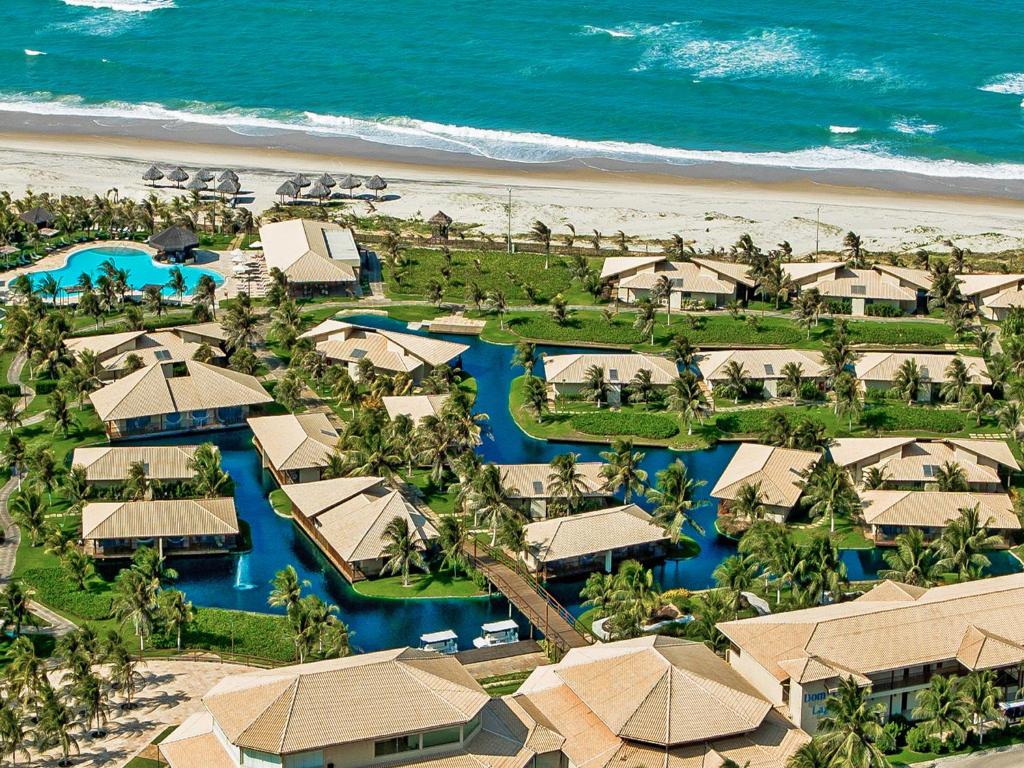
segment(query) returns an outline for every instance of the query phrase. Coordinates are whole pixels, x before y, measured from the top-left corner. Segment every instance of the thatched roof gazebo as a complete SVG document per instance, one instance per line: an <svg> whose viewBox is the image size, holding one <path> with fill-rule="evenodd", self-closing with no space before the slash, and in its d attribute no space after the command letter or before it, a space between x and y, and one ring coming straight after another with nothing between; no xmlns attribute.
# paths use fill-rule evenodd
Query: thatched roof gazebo
<svg viewBox="0 0 1024 768"><path fill-rule="evenodd" d="M317 181L322 184L328 189L331 189L337 185L337 181L328 173L322 174Z"/></svg>
<svg viewBox="0 0 1024 768"><path fill-rule="evenodd" d="M312 183L310 179L302 174L297 174L290 179L295 186L301 189L310 186Z"/></svg>
<svg viewBox="0 0 1024 768"><path fill-rule="evenodd" d="M166 175L168 179L175 182L176 187L180 188L182 182L186 181L190 178L188 173L186 173L180 166L175 168Z"/></svg>
<svg viewBox="0 0 1024 768"><path fill-rule="evenodd" d="M231 179L237 182L239 179L237 173L230 169L226 169L216 178L220 182L226 179Z"/></svg>
<svg viewBox="0 0 1024 768"><path fill-rule="evenodd" d="M164 178L164 173L155 165L153 165L145 171L142 177L144 181L149 182L153 185Z"/></svg>
<svg viewBox="0 0 1024 768"><path fill-rule="evenodd" d="M448 239L451 225L453 223L453 219L442 211L439 211L427 221L431 225L432 236L437 239Z"/></svg>
<svg viewBox="0 0 1024 768"><path fill-rule="evenodd" d="M202 168L194 174L194 178L196 178L204 182L208 182L212 181L217 177L210 170L206 168Z"/></svg>
<svg viewBox="0 0 1024 768"><path fill-rule="evenodd" d="M311 186L309 190L306 194L309 197L318 199L319 203L322 204L324 199L330 197L331 193L327 186L317 179Z"/></svg>
<svg viewBox="0 0 1024 768"><path fill-rule="evenodd" d="M199 239L193 231L180 226L175 225L165 229L149 238L148 243L158 250L158 256L162 256L172 261L183 261L194 258L194 250L199 244Z"/></svg>
<svg viewBox="0 0 1024 768"><path fill-rule="evenodd" d="M386 189L388 185L384 179L378 175L373 175L365 184L366 188L374 192L374 198L378 199L379 192Z"/></svg>
<svg viewBox="0 0 1024 768"><path fill-rule="evenodd" d="M348 191L349 198L352 196L352 190L362 185L362 181L350 174L348 174L338 182L340 188Z"/></svg>
<svg viewBox="0 0 1024 768"><path fill-rule="evenodd" d="M48 227L54 223L55 219L54 215L44 207L38 206L19 214L19 218L24 222L30 225L34 226L38 229Z"/></svg>
<svg viewBox="0 0 1024 768"><path fill-rule="evenodd" d="M234 205L234 199L240 190L240 185L237 180L226 178L217 185L216 189L222 196L227 195L231 196L232 200L232 205Z"/></svg>
<svg viewBox="0 0 1024 768"><path fill-rule="evenodd" d="M198 192L202 192L209 189L207 182L199 177L198 174L190 180L186 187L189 191Z"/></svg>
<svg viewBox="0 0 1024 768"><path fill-rule="evenodd" d="M296 198L299 193L299 189L295 183L291 180L287 180L278 187L275 193L282 198L281 201L283 203L285 197Z"/></svg>

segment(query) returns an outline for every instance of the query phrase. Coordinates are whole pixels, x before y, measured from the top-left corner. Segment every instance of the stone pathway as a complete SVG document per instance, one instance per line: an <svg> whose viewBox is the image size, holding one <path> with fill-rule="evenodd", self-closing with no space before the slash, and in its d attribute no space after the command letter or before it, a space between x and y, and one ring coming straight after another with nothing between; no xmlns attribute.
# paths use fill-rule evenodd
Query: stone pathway
<svg viewBox="0 0 1024 768"><path fill-rule="evenodd" d="M20 530L11 517L8 511L8 500L10 496L17 487L18 482L16 478L10 478L0 489L0 527L5 535L5 539L0 548L0 583L5 583L13 572L15 564L17 551L20 541Z"/></svg>

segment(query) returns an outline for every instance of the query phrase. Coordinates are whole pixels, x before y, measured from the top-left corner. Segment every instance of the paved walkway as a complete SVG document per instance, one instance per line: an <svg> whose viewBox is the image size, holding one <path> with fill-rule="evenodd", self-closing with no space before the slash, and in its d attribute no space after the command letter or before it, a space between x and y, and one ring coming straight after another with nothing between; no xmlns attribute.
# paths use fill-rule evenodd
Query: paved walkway
<svg viewBox="0 0 1024 768"><path fill-rule="evenodd" d="M918 763L918 768L1020 768L1024 763L1024 743L989 751L976 753L971 755L943 758L935 761Z"/></svg>
<svg viewBox="0 0 1024 768"><path fill-rule="evenodd" d="M16 410L19 414L24 411L35 396L34 390L20 380L21 374L28 359L22 352L18 352L7 371L7 384L19 386L24 398L18 401ZM47 413L43 411L26 418L22 422L23 427L44 421Z"/></svg>
<svg viewBox="0 0 1024 768"><path fill-rule="evenodd" d="M11 517L8 511L8 500L10 496L17 487L17 478L10 478L0 489L0 527L5 535L5 540L0 546L0 583L5 583L13 572L15 564L17 550L20 542L20 530Z"/></svg>

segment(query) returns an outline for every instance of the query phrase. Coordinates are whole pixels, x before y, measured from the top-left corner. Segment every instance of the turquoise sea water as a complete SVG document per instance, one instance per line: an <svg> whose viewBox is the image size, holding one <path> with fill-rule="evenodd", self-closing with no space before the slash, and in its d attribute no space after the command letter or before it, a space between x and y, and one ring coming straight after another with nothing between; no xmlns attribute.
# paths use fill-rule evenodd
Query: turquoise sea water
<svg viewBox="0 0 1024 768"><path fill-rule="evenodd" d="M157 263L144 251L137 248L109 246L83 249L72 255L61 269L30 273L33 283L37 287L47 274L55 278L63 289L78 285L80 276L84 273L90 274L94 283L103 272L101 265L109 259L118 268L128 271L128 285L135 290L141 290L148 285L166 285L170 279L173 266ZM181 269L186 282L188 295L193 293L200 277L204 274L210 275L219 286L223 281L223 277L214 271L182 264ZM173 294L171 288L165 287L162 292L168 296Z"/></svg>
<svg viewBox="0 0 1024 768"><path fill-rule="evenodd" d="M345 3L335 0L6 0L0 4L0 109L91 115L103 124L125 116L158 118L172 131L179 117L231 127L242 133L271 134L290 128L525 161L595 156L686 163L715 160L806 168L906 169L939 176L1024 177L1021 102L1024 84L1018 32L1024 25L1024 3L988 0L906 3L889 0L748 3L735 0L702 4L649 0L638 2L457 2Z"/></svg>

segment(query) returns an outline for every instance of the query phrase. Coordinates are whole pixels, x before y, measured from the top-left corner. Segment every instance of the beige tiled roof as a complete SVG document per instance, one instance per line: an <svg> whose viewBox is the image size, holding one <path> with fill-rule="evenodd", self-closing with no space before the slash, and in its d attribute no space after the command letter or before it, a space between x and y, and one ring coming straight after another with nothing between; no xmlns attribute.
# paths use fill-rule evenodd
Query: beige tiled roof
<svg viewBox="0 0 1024 768"><path fill-rule="evenodd" d="M972 273L959 275L959 285L962 296L971 297L981 293L985 293L1002 289L1008 289L1019 288L1024 278L1024 274L977 274Z"/></svg>
<svg viewBox="0 0 1024 768"><path fill-rule="evenodd" d="M159 752L171 768L237 768L237 764L231 759L213 731L213 717L207 712L199 712L190 716L159 745Z"/></svg>
<svg viewBox="0 0 1024 768"><path fill-rule="evenodd" d="M228 333L219 321L212 321L210 322L184 325L172 327L170 330L176 333L188 333L197 335L205 338L207 343L224 344L228 339Z"/></svg>
<svg viewBox="0 0 1024 768"><path fill-rule="evenodd" d="M734 282L741 283L749 287L754 287L755 281L749 276L749 266L745 264L737 262L730 262L700 258L692 258L692 262L713 271L726 278L730 279Z"/></svg>
<svg viewBox="0 0 1024 768"><path fill-rule="evenodd" d="M400 415L408 416L414 424L418 424L422 419L428 416L438 416L449 395L445 394L432 395L384 396L382 400L389 417L393 419Z"/></svg>
<svg viewBox="0 0 1024 768"><path fill-rule="evenodd" d="M944 383L947 379L946 370L955 357L960 357L966 366L972 382L987 385L991 383L985 361L982 357L961 356L953 354L906 352L868 352L861 355L855 362L854 366L856 378L865 381L893 382L900 367L907 360L916 360L923 382Z"/></svg>
<svg viewBox="0 0 1024 768"><path fill-rule="evenodd" d="M717 626L745 655L749 654L777 679L786 680L788 675L779 662L804 656L819 656L846 669L866 674L955 659L960 654L965 632L972 626L1020 648L1020 660L1024 660L1024 573L930 588L915 599L861 600L721 623Z"/></svg>
<svg viewBox="0 0 1024 768"><path fill-rule="evenodd" d="M311 750L463 724L475 717L491 699L455 658L404 648L233 676L220 682L202 699L230 741L238 746L278 755Z"/></svg>
<svg viewBox="0 0 1024 768"><path fill-rule="evenodd" d="M625 272L641 268L647 266L651 266L668 261L666 255L657 255L634 257L630 256L616 257L606 257L602 266L601 277L603 279L620 275Z"/></svg>
<svg viewBox="0 0 1024 768"><path fill-rule="evenodd" d="M800 497L803 487L802 473L809 470L821 459L821 453L783 448L753 443L741 443L736 452L712 490L710 495L715 498L734 499L742 486L760 484L762 503L782 507L792 507Z"/></svg>
<svg viewBox="0 0 1024 768"><path fill-rule="evenodd" d="M298 336L301 339L307 338L317 340L318 338L325 339L329 336L337 332L354 327L353 324L332 318L327 318Z"/></svg>
<svg viewBox="0 0 1024 768"><path fill-rule="evenodd" d="M892 277L884 277L874 270L843 269L836 272L835 277L826 277L814 283L809 287L816 288L825 298L865 298L887 300L916 301L917 295L916 290L900 286Z"/></svg>
<svg viewBox="0 0 1024 768"><path fill-rule="evenodd" d="M878 272L891 275L912 286L926 291L931 289L933 277L929 270L902 267L883 264L876 264L872 267Z"/></svg>
<svg viewBox="0 0 1024 768"><path fill-rule="evenodd" d="M548 498L552 496L551 487L553 483L552 476L554 471L550 464L544 463L533 464L511 464L497 465L504 487L514 492L510 495L515 498ZM604 465L602 462L577 462L576 466L584 491L584 495L607 496L613 495L605 490L605 480L601 473Z"/></svg>
<svg viewBox="0 0 1024 768"><path fill-rule="evenodd" d="M847 467L874 459L872 466L882 462L881 455L899 449L899 454L884 460L890 479L924 480L931 479L923 474L924 464L940 464L949 461L960 464L975 482L999 482L995 470L966 461L958 460L961 452L988 459L1015 470L1020 468L1005 441L978 439L951 439L927 441L908 437L892 437L887 438L840 438L833 441L829 448L833 461L841 466ZM912 469L912 474L904 476Z"/></svg>
<svg viewBox="0 0 1024 768"><path fill-rule="evenodd" d="M85 504L82 514L82 539L136 538L166 537L237 534L239 529L234 501L231 497L214 499L158 500L131 502L97 502Z"/></svg>
<svg viewBox="0 0 1024 768"><path fill-rule="evenodd" d="M527 548L539 562L550 562L667 540L669 536L662 527L654 523L652 517L636 505L630 505L591 511L569 516L548 519L527 524L524 529Z"/></svg>
<svg viewBox="0 0 1024 768"><path fill-rule="evenodd" d="M994 308L1007 308L1024 306L1024 290L1015 287L1003 291L995 296L982 301L984 306Z"/></svg>
<svg viewBox="0 0 1024 768"><path fill-rule="evenodd" d="M735 281L718 278L716 271L702 268L693 262L672 262L669 269L653 272L643 272L620 280L619 286L624 288L652 290L662 277L667 277L671 282L674 290L712 294L734 294L736 287Z"/></svg>
<svg viewBox="0 0 1024 768"><path fill-rule="evenodd" d="M971 670L990 669L997 668L1019 663L1024 655L1024 650L1019 644L973 626L968 627L964 633L956 658L966 667Z"/></svg>
<svg viewBox="0 0 1024 768"><path fill-rule="evenodd" d="M887 580L881 582L867 592L854 599L865 602L896 602L900 601L907 602L915 600L927 591L928 588Z"/></svg>
<svg viewBox="0 0 1024 768"><path fill-rule="evenodd" d="M816 657L801 657L794 659L784 660L778 664L787 674L792 681L804 684L838 678L852 677L859 683L865 684L870 681L864 676L840 668L824 659Z"/></svg>
<svg viewBox="0 0 1024 768"><path fill-rule="evenodd" d="M346 561L352 562L382 558L385 545L383 535L388 525L396 516L407 520L412 540L422 547L438 536L437 531L427 517L400 493L385 486L381 478L341 478L308 483L287 485L282 489L295 506L305 515L313 520L313 524L331 545Z"/></svg>
<svg viewBox="0 0 1024 768"><path fill-rule="evenodd" d="M108 446L75 448L71 465L85 467L88 482L117 482L126 480L131 463L142 462L148 478L163 481L183 481L191 479L195 473L189 466L189 462L197 449L197 445L114 447Z"/></svg>
<svg viewBox="0 0 1024 768"><path fill-rule="evenodd" d="M124 344L129 344L133 347L136 340L146 335L146 331L139 330L119 333L105 334L68 338L65 343L69 351L77 355L86 350L93 352L97 357L102 358Z"/></svg>
<svg viewBox="0 0 1024 768"><path fill-rule="evenodd" d="M360 359L369 358L376 368L393 371L412 372L424 363L435 366L451 362L468 350L468 346L435 338L345 324L338 331L317 344L317 349L331 359L357 363Z"/></svg>
<svg viewBox="0 0 1024 768"><path fill-rule="evenodd" d="M96 354L105 369L111 371L117 371L125 368L129 355L137 355L146 366L158 362L191 360L202 345L194 342L186 342L172 329L154 332L136 331L114 334L103 334L72 338L67 341L68 349L78 357L85 350L89 350ZM215 344L210 350L215 358L221 358L225 355ZM125 347L120 351L115 351L120 347Z"/></svg>
<svg viewBox="0 0 1024 768"><path fill-rule="evenodd" d="M357 278L352 264L358 265L359 254L350 230L333 223L299 219L269 223L260 227L260 237L268 269L276 267L282 271L291 282L336 283L354 282ZM327 246L326 232L331 232L333 237L342 239L345 247L340 259L338 254L333 254Z"/></svg>
<svg viewBox="0 0 1024 768"><path fill-rule="evenodd" d="M701 743L757 731L772 708L737 671L700 643L663 636L650 636L571 650L558 664L548 670L538 669L524 682L515 698L527 701L567 739L595 737L592 747L581 746L582 753L594 748L614 750L619 746L579 718L587 710L613 735L631 742L667 747ZM605 765L612 763L606 758L594 764ZM598 752L586 756L592 760L602 754ZM569 755L573 763L580 764L574 756ZM568 693L557 690L564 685Z"/></svg>
<svg viewBox="0 0 1024 768"><path fill-rule="evenodd" d="M969 452L995 461L1013 470L1019 470L1020 467L1009 446L1005 441L999 440L977 439L948 439L948 443Z"/></svg>
<svg viewBox="0 0 1024 768"><path fill-rule="evenodd" d="M835 438L829 446L829 452L834 462L843 467L847 467L916 441L911 437L886 437L882 438Z"/></svg>
<svg viewBox="0 0 1024 768"><path fill-rule="evenodd" d="M825 275L834 275L837 270L845 267L845 262L783 262L781 266L784 273L788 275L793 281L799 284L804 284Z"/></svg>
<svg viewBox="0 0 1024 768"><path fill-rule="evenodd" d="M308 413L248 418L248 424L271 464L279 470L296 470L326 466L338 440L338 433L324 413Z"/></svg>
<svg viewBox="0 0 1024 768"><path fill-rule="evenodd" d="M713 381L724 379L724 369L732 361L739 363L752 379L761 380L781 379L783 367L790 363L802 365L804 378L813 378L823 375L822 353L816 351L792 349L742 349L740 350L719 350L698 355L695 360L704 380Z"/></svg>
<svg viewBox="0 0 1024 768"><path fill-rule="evenodd" d="M886 459L878 463L879 468L883 468L887 479L896 482L930 483L935 481L935 474L946 463L958 465L963 471L968 484L997 484L1001 482L997 471L993 468L969 461L959 461L954 449L942 442L920 442L904 446L901 456Z"/></svg>
<svg viewBox="0 0 1024 768"><path fill-rule="evenodd" d="M871 490L861 492L862 512L865 522L872 525L884 525L930 527L941 527L960 516L960 510L978 505L982 522L987 521L987 527L998 530L1019 530L1021 526L1010 497L1004 493L974 493L964 492Z"/></svg>
<svg viewBox="0 0 1024 768"><path fill-rule="evenodd" d="M271 402L272 398L262 387L255 377L193 360L185 361L187 375L172 377L170 364L154 364L128 375L90 394L90 399L101 420L108 421L208 409L242 406Z"/></svg>
<svg viewBox="0 0 1024 768"><path fill-rule="evenodd" d="M649 370L652 375L652 382L656 385L668 385L678 377L677 365L666 358L639 353L595 354L578 353L545 356L543 361L546 380L552 383L578 384L586 382L586 372L593 366L602 367L607 382L615 384L623 383L628 384L640 370Z"/></svg>

